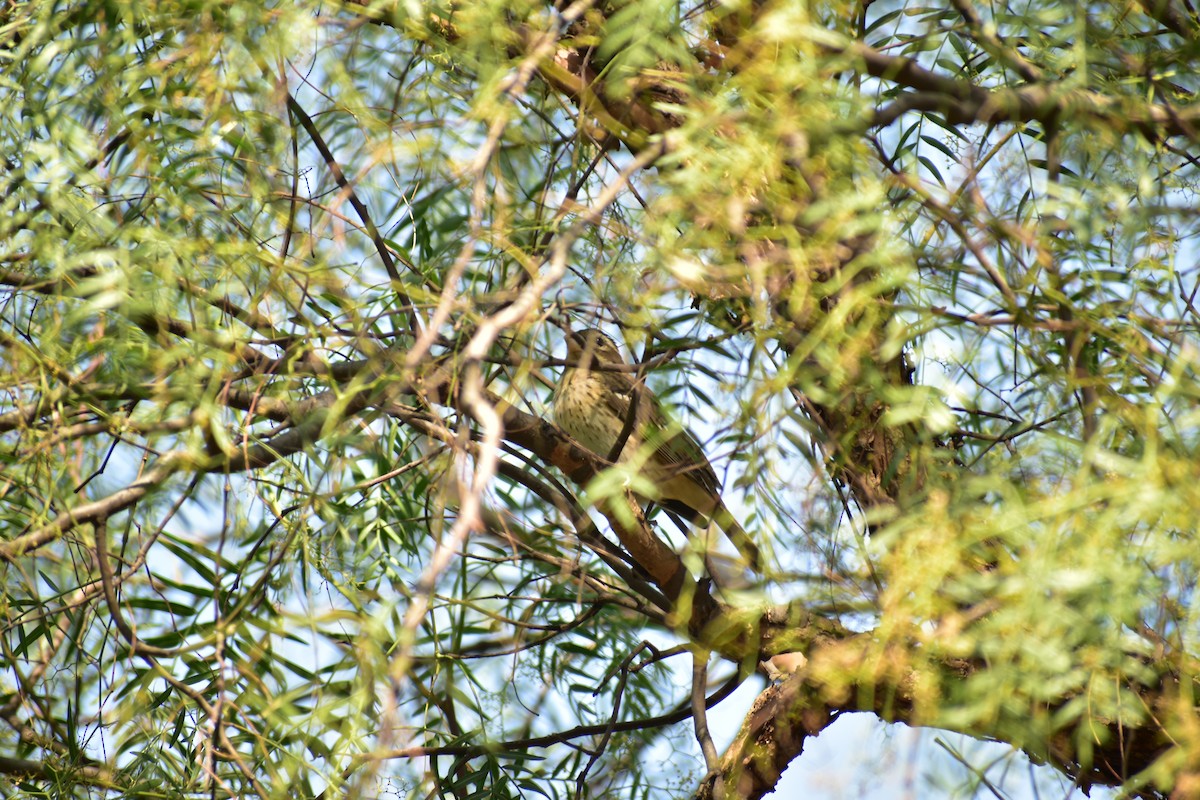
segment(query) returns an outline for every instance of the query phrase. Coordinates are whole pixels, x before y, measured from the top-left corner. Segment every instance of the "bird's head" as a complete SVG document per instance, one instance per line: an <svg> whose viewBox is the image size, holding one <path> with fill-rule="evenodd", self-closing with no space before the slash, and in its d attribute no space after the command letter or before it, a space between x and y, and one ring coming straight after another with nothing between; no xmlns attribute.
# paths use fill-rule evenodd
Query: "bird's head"
<svg viewBox="0 0 1200 800"><path fill-rule="evenodd" d="M621 365L625 363L620 351L615 342L604 333L596 329L584 329L582 330L571 330L567 332L568 362L574 362L582 368L594 363L604 365Z"/></svg>

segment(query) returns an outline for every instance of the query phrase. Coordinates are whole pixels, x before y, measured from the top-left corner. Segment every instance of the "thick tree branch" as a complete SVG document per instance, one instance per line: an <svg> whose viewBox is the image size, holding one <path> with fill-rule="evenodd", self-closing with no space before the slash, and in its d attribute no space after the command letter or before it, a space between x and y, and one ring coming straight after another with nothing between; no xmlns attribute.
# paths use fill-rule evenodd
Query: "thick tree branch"
<svg viewBox="0 0 1200 800"><path fill-rule="evenodd" d="M56 784L75 782L104 788L110 790L119 791L125 788L115 780L113 774L108 768L95 766L62 767L52 766L43 761L38 761L0 756L0 772L18 780L31 779L43 781L51 781Z"/></svg>
<svg viewBox="0 0 1200 800"><path fill-rule="evenodd" d="M1135 97L1107 96L1072 83L1044 81L1013 88L984 88L968 81L951 78L924 68L908 57L888 55L858 41L838 45L826 44L827 53L850 56L862 62L866 74L912 90L876 112L869 123L874 127L885 127L909 111L938 113L951 125L1043 121L1066 117L1092 119L1119 131L1137 130L1152 141L1171 136L1194 137L1200 121L1200 103L1175 108L1148 102Z"/></svg>
<svg viewBox="0 0 1200 800"><path fill-rule="evenodd" d="M1174 745L1168 729L1178 724L1195 724L1178 718L1196 715L1189 701L1183 709L1180 702L1196 692L1172 676L1153 686L1128 682L1125 688L1137 696L1142 706L1131 707L1128 717L1116 719L1089 718L1085 744L1071 725L1064 728L1047 741L1030 734L1026 716L1001 716L986 724L963 725L939 717L940 705L919 699L948 692L987 668L984 663L954 658L924 660L918 668L899 670L882 667L847 682L845 676L864 672L861 665L907 663L924 650L918 642L881 644L869 633L837 640L815 639L796 670L758 697L744 720L741 731L722 759L721 774L738 798L758 798L774 790L785 767L801 753L808 737L818 734L844 712L870 712L886 720L917 726L934 726L978 737L991 737L1014 744L1037 763L1052 763L1083 787L1129 785L1131 778L1147 798L1160 796L1148 782L1147 774ZM1078 704L1083 697L1070 692L1049 705L1046 712L1052 716ZM703 799L711 796L707 783L696 794ZM890 651L898 647L909 652Z"/></svg>
<svg viewBox="0 0 1200 800"><path fill-rule="evenodd" d="M1178 8L1172 0L1137 0L1138 4L1146 14L1157 21L1176 34L1188 41L1194 41L1200 31L1200 25L1194 17L1189 15L1187 10Z"/></svg>
<svg viewBox="0 0 1200 800"><path fill-rule="evenodd" d="M176 451L162 456L155 466L124 488L96 501L76 506L60 514L51 522L35 530L0 544L0 561L11 562L31 551L57 540L67 531L79 525L104 520L138 502L150 492L161 487L172 474L184 467L188 460L186 454Z"/></svg>

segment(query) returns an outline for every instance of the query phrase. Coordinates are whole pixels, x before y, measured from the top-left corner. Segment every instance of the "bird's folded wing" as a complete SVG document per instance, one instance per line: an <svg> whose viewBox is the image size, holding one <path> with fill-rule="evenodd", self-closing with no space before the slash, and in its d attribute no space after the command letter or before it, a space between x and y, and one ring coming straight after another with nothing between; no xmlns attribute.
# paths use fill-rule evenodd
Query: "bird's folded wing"
<svg viewBox="0 0 1200 800"><path fill-rule="evenodd" d="M639 440L657 446L651 460L654 465L680 475L685 474L705 491L715 494L720 493L721 485L700 444L683 426L669 420L652 392L644 388L635 394L635 383L626 373L610 372L605 376L612 391L606 393L605 398L612 412L625 424L636 401L636 419L634 430Z"/></svg>

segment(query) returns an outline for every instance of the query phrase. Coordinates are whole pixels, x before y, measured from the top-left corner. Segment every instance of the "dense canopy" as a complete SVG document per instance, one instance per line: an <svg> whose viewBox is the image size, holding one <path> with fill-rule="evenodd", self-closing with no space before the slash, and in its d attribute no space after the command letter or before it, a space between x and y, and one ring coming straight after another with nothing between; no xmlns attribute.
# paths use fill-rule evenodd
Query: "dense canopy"
<svg viewBox="0 0 1200 800"><path fill-rule="evenodd" d="M929 759L914 796L1025 796L1118 786L1122 796L1190 798L1200 793L1197 570L1200 497L1198 182L1200 17L1188 0L1056 3L583 0L317 2L13 0L0 4L0 793L14 797L762 797L817 734L851 712L1001 743L972 759L944 746L965 768L954 780ZM566 329L601 328L620 345L635 394L659 400L671 431L689 430L712 463L726 506L767 556L762 570L746 570L718 535L681 519L634 459L586 450L554 424L549 398L569 361ZM739 686L757 694L748 710L726 701Z"/></svg>

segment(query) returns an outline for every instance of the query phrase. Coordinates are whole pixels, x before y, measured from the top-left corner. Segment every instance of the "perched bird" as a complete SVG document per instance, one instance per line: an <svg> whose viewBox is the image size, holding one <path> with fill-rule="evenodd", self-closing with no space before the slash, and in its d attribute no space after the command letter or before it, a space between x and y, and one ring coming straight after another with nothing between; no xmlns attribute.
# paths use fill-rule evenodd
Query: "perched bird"
<svg viewBox="0 0 1200 800"><path fill-rule="evenodd" d="M619 462L631 461L646 444L655 448L642 468L642 475L655 485L659 493L653 500L700 526L713 521L722 529L753 571L761 571L760 551L725 506L721 497L721 483L697 440L688 430L668 420L656 396L630 372L616 344L599 330L569 331L567 364L553 394L553 414L558 425L580 443L602 457ZM624 435L625 439L619 453L611 452Z"/></svg>

